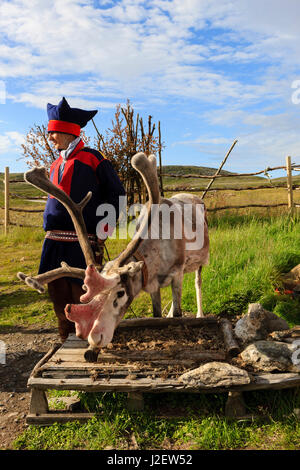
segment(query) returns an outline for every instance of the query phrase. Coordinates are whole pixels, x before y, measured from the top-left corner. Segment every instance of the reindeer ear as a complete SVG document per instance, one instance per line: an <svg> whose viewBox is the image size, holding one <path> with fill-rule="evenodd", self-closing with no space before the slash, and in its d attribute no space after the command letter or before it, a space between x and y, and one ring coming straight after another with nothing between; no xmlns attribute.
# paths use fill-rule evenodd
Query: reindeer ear
<svg viewBox="0 0 300 470"><path fill-rule="evenodd" d="M131 277L135 275L138 272L142 270L144 263L143 261L139 261L137 262L133 262L129 263L128 268L129 266L128 273L130 277Z"/></svg>
<svg viewBox="0 0 300 470"><path fill-rule="evenodd" d="M143 261L140 261L136 262L131 262L124 266L117 269L117 273L121 276L121 279L125 277L126 276L132 277L138 272L142 270L144 263Z"/></svg>

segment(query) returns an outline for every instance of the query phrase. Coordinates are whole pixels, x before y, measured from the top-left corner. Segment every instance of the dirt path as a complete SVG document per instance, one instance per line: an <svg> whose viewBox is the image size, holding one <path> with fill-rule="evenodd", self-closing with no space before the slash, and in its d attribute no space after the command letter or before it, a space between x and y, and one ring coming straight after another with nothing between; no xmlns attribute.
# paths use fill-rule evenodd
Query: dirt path
<svg viewBox="0 0 300 470"><path fill-rule="evenodd" d="M27 380L34 366L44 355L51 347L53 343L58 341L57 327L37 324L26 327L17 327L8 329L4 331L0 329L0 345L5 347L5 359L1 354L0 369L0 450L7 449L12 449L12 443L20 433L22 433L26 427L26 416L29 412L30 396L30 392L27 388Z"/></svg>

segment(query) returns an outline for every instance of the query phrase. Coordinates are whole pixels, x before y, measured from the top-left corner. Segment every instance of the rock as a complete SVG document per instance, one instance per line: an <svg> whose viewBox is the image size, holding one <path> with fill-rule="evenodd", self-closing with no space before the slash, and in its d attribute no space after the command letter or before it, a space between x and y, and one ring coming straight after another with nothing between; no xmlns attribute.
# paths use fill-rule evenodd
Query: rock
<svg viewBox="0 0 300 470"><path fill-rule="evenodd" d="M285 288L293 290L295 288L297 289L300 285L300 264L296 266L289 272L281 275L280 278Z"/></svg>
<svg viewBox="0 0 300 470"><path fill-rule="evenodd" d="M197 386L202 384L211 387L215 387L250 384L250 376L246 371L227 363L219 362L211 362L185 373L178 378L184 383Z"/></svg>
<svg viewBox="0 0 300 470"><path fill-rule="evenodd" d="M69 410L72 411L77 411L81 408L81 403L77 396L68 396L66 397L58 397L49 399L49 406L52 407L52 405L55 409L56 407Z"/></svg>
<svg viewBox="0 0 300 470"><path fill-rule="evenodd" d="M284 371L298 371L296 366L292 362L292 355L295 349L295 346L287 343L261 340L249 345L240 355L240 356L247 365L251 365L256 370L268 372L279 371L283 372Z"/></svg>
<svg viewBox="0 0 300 470"><path fill-rule="evenodd" d="M273 313L266 310L258 303L249 304L248 313L239 320L237 322L235 326L234 332L237 338L241 340L244 344L248 344L254 341L265 339L272 331L288 330L289 328L287 322Z"/></svg>

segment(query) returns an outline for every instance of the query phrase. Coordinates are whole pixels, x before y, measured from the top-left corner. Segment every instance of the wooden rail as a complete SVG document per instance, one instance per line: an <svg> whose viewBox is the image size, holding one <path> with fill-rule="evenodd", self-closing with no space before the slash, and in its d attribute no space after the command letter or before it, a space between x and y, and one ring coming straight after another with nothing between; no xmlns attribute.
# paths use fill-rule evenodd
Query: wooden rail
<svg viewBox="0 0 300 470"><path fill-rule="evenodd" d="M25 183L25 180L10 180L9 175L9 167L5 167L4 178L4 207L0 207L0 209L4 210L4 222L3 220L4 228L4 232L7 236L10 225L14 226L27 227L37 228L38 226L34 225L22 224L18 223L13 223L10 219L9 214L10 212L27 213L43 213L45 209L32 209L14 208L10 207L10 199L20 199L29 201L36 200L40 200L42 203L47 201L47 196L37 196L29 197L10 192L10 184Z"/></svg>
<svg viewBox="0 0 300 470"><path fill-rule="evenodd" d="M286 166L268 167L266 169L251 173L245 173L239 174L235 173L225 174L221 174L217 172L213 175L198 175L190 174L186 175L174 174L163 174L162 176L168 177L187 178L210 179L211 181L203 193L202 196L203 199L208 191L225 191L227 190L234 191L255 190L266 189L287 188L288 199L287 203L273 204L258 204L236 205L227 206L212 208L207 208L207 212L214 212L229 209L238 209L254 207L271 208L283 206L287 207L290 214L293 215L295 208L299 208L299 204L294 204L293 190L300 187L296 185L293 185L292 176L292 171L300 171L300 165L291 163L291 156L286 156ZM219 178L242 177L256 176L262 174L263 174L269 177L268 172L278 170L285 169L287 173L287 185L281 184L272 185L271 181L267 186L266 184L258 186L242 187L233 187L211 188L214 181ZM185 188L181 187L171 188L165 187L164 192L176 192L180 191L197 192L203 191L203 188ZM222 163L223 167L223 163L232 149L236 142L235 141Z"/></svg>

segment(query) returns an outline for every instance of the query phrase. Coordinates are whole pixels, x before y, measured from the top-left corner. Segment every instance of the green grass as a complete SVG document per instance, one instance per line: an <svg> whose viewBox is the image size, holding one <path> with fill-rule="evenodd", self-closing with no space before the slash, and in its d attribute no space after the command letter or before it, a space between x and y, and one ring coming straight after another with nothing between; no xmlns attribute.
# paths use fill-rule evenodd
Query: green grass
<svg viewBox="0 0 300 470"><path fill-rule="evenodd" d="M20 449L103 449L109 447L126 450L134 437L140 449L300 449L300 425L293 412L294 408L300 408L299 390L290 390L246 393L245 398L249 413L259 414L262 419L250 423L230 421L224 417L226 395L200 395L174 394L158 395L146 394L145 400L146 406L145 411L137 413L129 412L125 407L126 395L109 393L101 394L79 394L81 400L89 410L96 412L96 417L86 424L70 423L41 428L29 426L21 436L17 437L13 447ZM211 247L210 264L203 269L203 304L206 313L235 315L245 313L250 302L261 302L263 306L287 320L290 326L300 323L300 303L289 296L278 296L273 290L278 286L280 273L286 272L300 262L300 231L299 219L286 216L275 217L225 214L221 216L209 216L209 224ZM39 229L12 228L8 237L0 234L1 251L0 256L1 269L0 278L0 331L19 325L56 323L47 294L41 295L22 285L16 278L16 272L21 271L33 274L37 271L44 233ZM194 289L194 273L185 276L182 303L185 312L196 313L196 299ZM134 302L126 316L151 316L151 305L149 295L143 293ZM126 245L126 241L111 240L107 244L111 259ZM171 299L170 288L165 288L162 297L163 308L167 306ZM166 409L173 418L157 417L166 414ZM59 396L58 392L52 392L51 396Z"/></svg>
<svg viewBox="0 0 300 470"><path fill-rule="evenodd" d="M125 450L134 437L139 449L174 449L213 450L236 449L287 449L292 450L299 449L300 441L300 424L292 410L300 404L300 396L293 389L282 392L248 392L245 396L249 411L259 412L261 417L254 421L232 421L225 418L223 412L227 394L209 395L167 394L145 394L145 410L141 412L130 412L125 408L126 393L82 394L83 401L90 410L96 411L96 416L85 424L74 423L60 424L39 428L31 426L15 441L14 448L33 450L81 449L100 450L108 447ZM172 417L166 418L157 416L167 407ZM179 410L182 414L181 418L176 416Z"/></svg>

